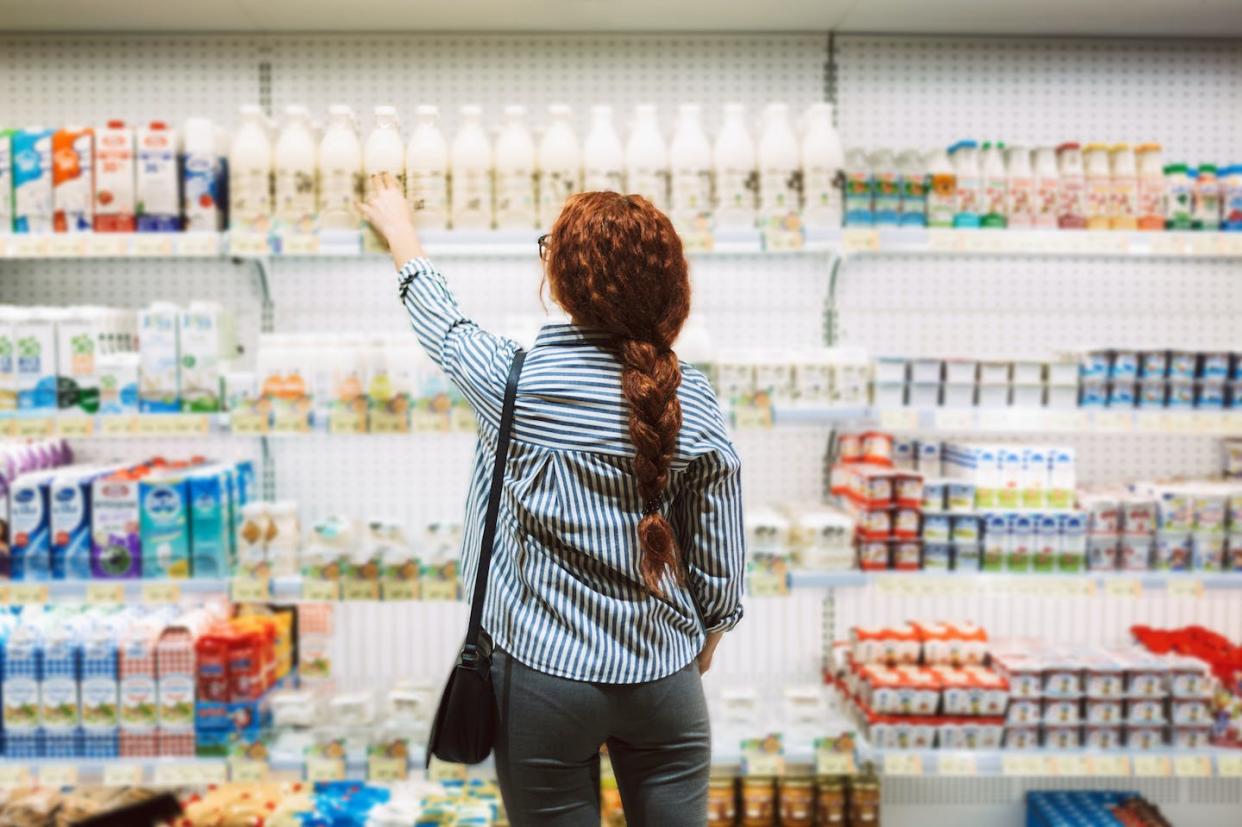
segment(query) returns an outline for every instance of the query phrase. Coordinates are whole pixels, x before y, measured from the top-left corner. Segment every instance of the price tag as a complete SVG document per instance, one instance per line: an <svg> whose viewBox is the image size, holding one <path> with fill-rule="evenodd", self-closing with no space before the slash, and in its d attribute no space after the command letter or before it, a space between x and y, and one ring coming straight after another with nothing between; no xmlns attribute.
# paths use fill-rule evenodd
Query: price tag
<svg viewBox="0 0 1242 827"><path fill-rule="evenodd" d="M883 773L887 775L919 776L923 774L923 767L921 755L913 752L896 752L884 754Z"/></svg>
<svg viewBox="0 0 1242 827"><path fill-rule="evenodd" d="M1129 432L1132 428L1134 415L1130 412L1102 410L1094 413L1094 425L1097 430L1109 432Z"/></svg>
<svg viewBox="0 0 1242 827"><path fill-rule="evenodd" d="M942 776L977 776L977 768L975 756L959 754L957 755L947 754L937 757L937 773Z"/></svg>
<svg viewBox="0 0 1242 827"><path fill-rule="evenodd" d="M342 579L342 599L349 601L371 601L379 599L379 586L378 581L353 578Z"/></svg>
<svg viewBox="0 0 1242 827"><path fill-rule="evenodd" d="M39 234L13 235L10 239L9 257L16 258L39 258L46 257L50 243L47 235Z"/></svg>
<svg viewBox="0 0 1242 827"><path fill-rule="evenodd" d="M47 584L31 583L12 583L9 592L9 602L16 605L45 605L48 601L49 593Z"/></svg>
<svg viewBox="0 0 1242 827"><path fill-rule="evenodd" d="M1230 419L1226 413L1213 411L1203 411L1198 413L1191 418L1191 430L1197 433L1206 434L1225 434L1229 431Z"/></svg>
<svg viewBox="0 0 1242 827"><path fill-rule="evenodd" d="M382 592L384 601L403 601L416 600L418 596L418 585L416 581L406 580L383 580L382 585Z"/></svg>
<svg viewBox="0 0 1242 827"><path fill-rule="evenodd" d="M1142 590L1140 581L1132 578L1123 578L1107 576L1103 578L1104 582L1105 592L1110 595L1118 597L1131 598L1138 598L1141 594Z"/></svg>
<svg viewBox="0 0 1242 827"><path fill-rule="evenodd" d="M55 419L49 418L20 418L15 420L14 433L18 438L44 438L53 435L55 428Z"/></svg>
<svg viewBox="0 0 1242 827"><path fill-rule="evenodd" d="M131 254L135 256L157 257L172 256L174 249L175 235L170 233L138 233L133 236L131 248Z"/></svg>
<svg viewBox="0 0 1242 827"><path fill-rule="evenodd" d="M54 789L59 789L76 786L78 782L78 772L77 767L71 764L49 764L39 767L39 786Z"/></svg>
<svg viewBox="0 0 1242 827"><path fill-rule="evenodd" d="M229 760L229 776L232 781L242 783L258 783L266 780L270 771L266 763L249 759L235 758Z"/></svg>
<svg viewBox="0 0 1242 827"><path fill-rule="evenodd" d="M742 764L744 774L748 776L783 776L785 771L785 757L778 753L767 753L750 751L743 755Z"/></svg>
<svg viewBox="0 0 1242 827"><path fill-rule="evenodd" d="M919 429L919 411L915 409L893 408L895 409L883 409L879 411L879 422L881 430L906 432Z"/></svg>
<svg viewBox="0 0 1242 827"><path fill-rule="evenodd" d="M972 431L975 426L975 413L969 410L937 409L934 415L934 425L936 429L944 431Z"/></svg>
<svg viewBox="0 0 1242 827"><path fill-rule="evenodd" d="M367 779L372 782L395 782L405 780L408 773L408 762L404 759L379 756L372 756L368 758Z"/></svg>
<svg viewBox="0 0 1242 827"><path fill-rule="evenodd" d="M153 777L153 785L164 787L176 787L192 783L188 777L189 766L179 763L168 764L162 763L157 763L154 768Z"/></svg>
<svg viewBox="0 0 1242 827"><path fill-rule="evenodd" d="M183 257L197 257L218 256L220 252L220 237L214 233L191 233L179 234L177 255Z"/></svg>
<svg viewBox="0 0 1242 827"><path fill-rule="evenodd" d="M329 415L328 431L333 434L357 434L366 432L367 423L365 414L360 414L349 411L334 411Z"/></svg>
<svg viewBox="0 0 1242 827"><path fill-rule="evenodd" d="M874 230L844 229L842 236L843 247L847 251L878 251L880 247L879 233Z"/></svg>
<svg viewBox="0 0 1242 827"><path fill-rule="evenodd" d="M232 602L244 603L266 602L270 594L270 584L268 579L244 577L236 577L231 582L230 593Z"/></svg>
<svg viewBox="0 0 1242 827"><path fill-rule="evenodd" d="M333 602L340 599L340 589L338 581L313 578L305 578L302 582L302 599L307 601L320 602Z"/></svg>
<svg viewBox="0 0 1242 827"><path fill-rule="evenodd" d="M52 236L49 246L49 253L52 257L73 258L81 257L85 253L86 239L84 234L72 233L59 233Z"/></svg>
<svg viewBox="0 0 1242 827"><path fill-rule="evenodd" d="M1084 777L1088 775L1089 767L1087 757L1079 755L1058 755L1052 757L1051 761L1053 770L1055 775L1065 777Z"/></svg>
<svg viewBox="0 0 1242 827"><path fill-rule="evenodd" d="M1236 754L1232 754L1226 755L1222 754L1217 756L1217 772L1220 777L1238 778L1242 778L1242 755Z"/></svg>
<svg viewBox="0 0 1242 827"><path fill-rule="evenodd" d="M1200 578L1181 575L1170 575L1168 579L1168 590L1170 595L1195 599L1203 598L1204 592L1204 584Z"/></svg>
<svg viewBox="0 0 1242 827"><path fill-rule="evenodd" d="M1044 776L1050 774L1048 761L1043 756L1035 755L1003 755L1002 760L1002 773L1007 776L1029 777L1034 776Z"/></svg>
<svg viewBox="0 0 1242 827"><path fill-rule="evenodd" d="M129 436L137 430L138 420L137 415L108 415L99 418L100 434L108 437Z"/></svg>
<svg viewBox="0 0 1242 827"><path fill-rule="evenodd" d="M90 437L94 431L94 420L88 416L67 416L59 418L56 424L60 436L67 438L81 438Z"/></svg>
<svg viewBox="0 0 1242 827"><path fill-rule="evenodd" d="M24 766L0 765L0 789L12 789L32 786L28 768Z"/></svg>
<svg viewBox="0 0 1242 827"><path fill-rule="evenodd" d="M1090 774L1097 777L1128 777L1130 773L1130 764L1127 756L1113 755L1095 755L1090 760Z"/></svg>
<svg viewBox="0 0 1242 827"><path fill-rule="evenodd" d="M1172 768L1170 760L1167 756L1157 755L1136 755L1132 758L1134 775L1138 777L1169 777L1172 773Z"/></svg>
<svg viewBox="0 0 1242 827"><path fill-rule="evenodd" d="M103 765L102 773L102 786L114 787L139 786L143 781L143 767L140 763L120 762L110 762Z"/></svg>
<svg viewBox="0 0 1242 827"><path fill-rule="evenodd" d="M232 256L246 257L265 256L269 254L270 248L266 235L258 233L250 233L235 231L229 234L229 251Z"/></svg>
<svg viewBox="0 0 1242 827"><path fill-rule="evenodd" d="M127 255L129 235L112 233L93 233L86 235L87 240L85 249L86 255L94 257L121 257Z"/></svg>
<svg viewBox="0 0 1242 827"><path fill-rule="evenodd" d="M106 582L91 582L86 585L85 602L89 604L121 604L125 602L125 591L122 583Z"/></svg>
<svg viewBox="0 0 1242 827"><path fill-rule="evenodd" d="M822 776L847 775L853 774L856 770L853 755L847 752L841 752L829 749L821 749L816 751L816 774Z"/></svg>
<svg viewBox="0 0 1242 827"><path fill-rule="evenodd" d="M230 419L230 427L233 434L238 435L261 435L269 433L269 421L267 415L239 411L231 414Z"/></svg>
<svg viewBox="0 0 1242 827"><path fill-rule="evenodd" d="M371 412L369 420L369 432L376 434L402 434L409 433L411 429L410 417L405 414L397 414L379 410Z"/></svg>
<svg viewBox="0 0 1242 827"><path fill-rule="evenodd" d="M770 428L772 424L772 410L771 406L756 405L748 403L739 403L733 407L734 424L737 429L753 428Z"/></svg>
<svg viewBox="0 0 1242 827"><path fill-rule="evenodd" d="M1091 420L1087 413L1080 411L1048 411L1042 415L1049 431L1068 432L1075 432L1088 429Z"/></svg>
<svg viewBox="0 0 1242 827"><path fill-rule="evenodd" d="M1212 777L1212 762L1210 757L1205 755L1178 755L1173 758L1173 772L1176 777Z"/></svg>
<svg viewBox="0 0 1242 827"><path fill-rule="evenodd" d="M320 244L318 235L289 233L282 235L277 239L281 255L313 255L319 252Z"/></svg>
<svg viewBox="0 0 1242 827"><path fill-rule="evenodd" d="M337 758L329 758L316 757L306 759L306 780L310 782L321 782L341 780L345 778L345 763L343 759Z"/></svg>
<svg viewBox="0 0 1242 827"><path fill-rule="evenodd" d="M181 589L180 584L170 581L166 582L151 582L143 583L141 589L141 599L144 604L175 604L181 601Z"/></svg>
<svg viewBox="0 0 1242 827"><path fill-rule="evenodd" d="M458 601L458 582L454 580L427 579L421 583L421 595L423 600L432 601Z"/></svg>
<svg viewBox="0 0 1242 827"><path fill-rule="evenodd" d="M427 771L428 780L439 782L460 780L465 781L467 770L466 765L444 762L433 756Z"/></svg>

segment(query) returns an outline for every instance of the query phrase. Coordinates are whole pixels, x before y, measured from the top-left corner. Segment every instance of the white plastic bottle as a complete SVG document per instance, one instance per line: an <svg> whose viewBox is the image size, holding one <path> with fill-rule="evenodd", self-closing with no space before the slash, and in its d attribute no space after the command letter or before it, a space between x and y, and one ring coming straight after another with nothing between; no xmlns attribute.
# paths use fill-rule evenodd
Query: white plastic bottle
<svg viewBox="0 0 1242 827"><path fill-rule="evenodd" d="M275 223L278 230L299 233L311 233L315 230L316 208L316 149L310 123L310 113L304 105L291 104L285 107L285 121L275 145L274 157L275 177Z"/></svg>
<svg viewBox="0 0 1242 827"><path fill-rule="evenodd" d="M1112 196L1113 184L1107 144L1093 143L1087 145L1084 151L1085 193L1085 208L1086 228L1096 230L1110 229L1111 225Z"/></svg>
<svg viewBox="0 0 1242 827"><path fill-rule="evenodd" d="M183 129L182 196L184 222L184 229L188 232L219 232L223 227L224 210L219 198L223 189L222 172L218 133L211 121L205 118L190 118L185 121Z"/></svg>
<svg viewBox="0 0 1242 827"><path fill-rule="evenodd" d="M839 181L844 165L844 152L839 135L833 124L833 108L831 103L819 102L810 105L806 111L806 130L802 138L801 151L803 194L803 219L808 228L821 229L834 229L842 226L843 216L842 190Z"/></svg>
<svg viewBox="0 0 1242 827"><path fill-rule="evenodd" d="M509 105L504 108L504 123L495 144L495 207L496 227L501 230L530 230L536 227L535 170L535 146L526 122L526 107L519 105Z"/></svg>
<svg viewBox="0 0 1242 827"><path fill-rule="evenodd" d="M701 122L701 111L698 104L688 103L679 106L678 117L669 148L669 159L671 178L670 216L678 229L687 232L705 232L711 230L712 183L711 179L712 149Z"/></svg>
<svg viewBox="0 0 1242 827"><path fill-rule="evenodd" d="M1008 184L1004 155L1004 144L985 142L981 160L981 167L983 198L983 207L980 223L982 227L1003 229L1007 226Z"/></svg>
<svg viewBox="0 0 1242 827"><path fill-rule="evenodd" d="M540 141L538 153L539 206L538 213L539 227L550 228L558 216L566 199L581 189L582 156L578 140L571 123L572 110L567 104L553 104L548 107L550 121Z"/></svg>
<svg viewBox="0 0 1242 827"><path fill-rule="evenodd" d="M407 147L405 159L406 177L406 194L417 228L444 231L449 223L449 154L447 144L438 126L438 108L433 105L419 105L416 110L414 129Z"/></svg>
<svg viewBox="0 0 1242 827"><path fill-rule="evenodd" d="M889 149L881 148L870 154L868 161L871 173L873 200L873 223L877 226L895 226L899 223L900 201L900 180L895 157Z"/></svg>
<svg viewBox="0 0 1242 827"><path fill-rule="evenodd" d="M624 150L613 123L613 111L610 105L596 105L591 107L591 125L583 144L584 191L605 191L624 192Z"/></svg>
<svg viewBox="0 0 1242 827"><path fill-rule="evenodd" d="M899 221L900 226L926 226L927 218L927 177L922 154L915 150L909 149L899 153L896 159L896 163L899 176L901 197Z"/></svg>
<svg viewBox="0 0 1242 827"><path fill-rule="evenodd" d="M941 148L930 152L925 161L929 183L928 190L928 226L938 228L952 228L957 210L956 203L957 194L956 173L947 149Z"/></svg>
<svg viewBox="0 0 1242 827"><path fill-rule="evenodd" d="M668 210L668 150L659 126L656 106L651 104L638 104L635 109L635 119L626 146L626 187L628 191L642 196L654 204L658 209Z"/></svg>
<svg viewBox="0 0 1242 827"><path fill-rule="evenodd" d="M396 107L381 105L374 108L375 125L365 141L363 152L364 178L364 191L367 198L373 194L375 185L371 176L381 173L389 173L404 193L405 149L401 136ZM369 225L364 235L364 249L379 250L384 248L383 242Z"/></svg>
<svg viewBox="0 0 1242 827"><path fill-rule="evenodd" d="M713 150L716 189L715 210L715 223L717 228L725 230L754 230L756 219L757 159L755 146L745 122L745 105L738 103L724 104L722 125Z"/></svg>
<svg viewBox="0 0 1242 827"><path fill-rule="evenodd" d="M452 143L450 155L450 201L453 230L486 230L492 227L492 191L491 186L492 146L482 126L482 109L475 105L464 105L459 110L460 124Z"/></svg>
<svg viewBox="0 0 1242 827"><path fill-rule="evenodd" d="M232 142L229 155L229 178L230 228L250 233L266 233L270 227L272 207L271 195L272 153L265 114L258 105L243 105L240 110L241 122Z"/></svg>
<svg viewBox="0 0 1242 827"><path fill-rule="evenodd" d="M800 210L800 187L801 153L797 137L790 123L787 104L770 102L765 108L758 144L760 224L772 229L783 227L792 230Z"/></svg>
<svg viewBox="0 0 1242 827"><path fill-rule="evenodd" d="M1110 167L1112 184L1110 198L1110 228L1116 230L1135 230L1138 226L1138 174L1135 153L1128 144L1117 144L1112 147L1110 153Z"/></svg>
<svg viewBox="0 0 1242 827"><path fill-rule="evenodd" d="M982 180L978 156L977 143L971 140L957 142L950 150L950 155L953 162L956 179L956 211L954 217L954 226L960 228L976 228L980 226L983 205Z"/></svg>
<svg viewBox="0 0 1242 827"><path fill-rule="evenodd" d="M1035 227L1048 229L1057 227L1059 200L1060 178L1054 149L1050 147L1041 147L1035 150L1034 160L1035 199L1034 199L1033 222Z"/></svg>
<svg viewBox="0 0 1242 827"><path fill-rule="evenodd" d="M1162 148L1159 144L1150 143L1137 146L1138 170L1138 199L1137 222L1139 230L1161 230L1165 228L1164 219L1165 181Z"/></svg>
<svg viewBox="0 0 1242 827"><path fill-rule="evenodd" d="M329 107L329 120L318 149L318 167L319 183L317 204L320 229L331 232L356 232L360 225L360 217L357 212L355 202L363 193L363 175L362 150L352 110L346 105L337 104Z"/></svg>
<svg viewBox="0 0 1242 827"><path fill-rule="evenodd" d="M1082 152L1079 144L1075 142L1068 142L1058 146L1056 152L1059 179L1057 219L1057 226L1062 229L1082 229L1086 227L1085 180Z"/></svg>
<svg viewBox="0 0 1242 827"><path fill-rule="evenodd" d="M1034 224L1035 186L1034 172L1032 168L1030 151L1022 146L1010 146L1006 152L1007 204L1006 209L1009 228L1031 228Z"/></svg>

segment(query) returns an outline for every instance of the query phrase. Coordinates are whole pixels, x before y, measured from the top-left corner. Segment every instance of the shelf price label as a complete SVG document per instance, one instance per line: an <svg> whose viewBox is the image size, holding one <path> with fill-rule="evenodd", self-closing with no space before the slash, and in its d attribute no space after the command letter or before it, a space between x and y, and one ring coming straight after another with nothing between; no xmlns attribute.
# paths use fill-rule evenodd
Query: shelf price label
<svg viewBox="0 0 1242 827"><path fill-rule="evenodd" d="M883 768L883 774L888 775L919 776L923 775L923 766L921 754L911 752L892 752L884 755Z"/></svg>
<svg viewBox="0 0 1242 827"><path fill-rule="evenodd" d="M266 780L269 772L267 764L261 761L242 758L234 758L229 760L228 767L229 777L232 781L240 783L258 783Z"/></svg>
<svg viewBox="0 0 1242 827"><path fill-rule="evenodd" d="M24 766L18 766L6 765L0 767L0 789L11 789L31 786L30 775L28 768Z"/></svg>
<svg viewBox="0 0 1242 827"><path fill-rule="evenodd" d="M1141 594L1142 590L1140 581L1132 578L1104 577L1105 592L1109 595L1119 597L1138 598Z"/></svg>
<svg viewBox="0 0 1242 827"><path fill-rule="evenodd" d="M854 755L852 749L843 750L838 748L837 739L833 738L816 738L814 742L816 773L821 776L830 775L846 775L853 774L856 770Z"/></svg>
<svg viewBox="0 0 1242 827"><path fill-rule="evenodd" d="M934 425L937 430L966 432L974 430L976 418L974 412L970 410L943 409L934 411Z"/></svg>
<svg viewBox="0 0 1242 827"><path fill-rule="evenodd" d="M12 583L9 588L8 602L17 605L43 605L47 603L49 598L49 592L47 584L29 583Z"/></svg>
<svg viewBox="0 0 1242 827"><path fill-rule="evenodd" d="M270 594L270 584L268 579L248 577L237 577L232 579L230 586L230 594L232 602L243 603L267 602Z"/></svg>
<svg viewBox="0 0 1242 827"><path fill-rule="evenodd" d="M416 581L395 579L387 579L382 582L382 595L384 601L410 601L418 598L418 585Z"/></svg>
<svg viewBox="0 0 1242 827"><path fill-rule="evenodd" d="M138 233L133 236L131 254L135 256L148 256L163 257L170 256L173 252L175 235L171 233Z"/></svg>
<svg viewBox="0 0 1242 827"><path fill-rule="evenodd" d="M368 758L367 777L370 782L390 783L405 780L408 774L408 764L406 759L375 755Z"/></svg>
<svg viewBox="0 0 1242 827"><path fill-rule="evenodd" d="M220 243L219 236L214 233L187 232L179 234L177 255L184 257L199 257L220 255Z"/></svg>
<svg viewBox="0 0 1242 827"><path fill-rule="evenodd" d="M106 415L99 418L100 435L107 437L113 437L130 436L137 431L138 415Z"/></svg>
<svg viewBox="0 0 1242 827"><path fill-rule="evenodd" d="M1210 757L1206 755L1178 755L1173 758L1173 774L1178 777L1186 778L1195 777L1212 777L1212 762Z"/></svg>
<svg viewBox="0 0 1242 827"><path fill-rule="evenodd" d="M379 581L356 578L347 578L342 581L342 599L349 601L373 601L379 599Z"/></svg>
<svg viewBox="0 0 1242 827"><path fill-rule="evenodd" d="M1242 755L1236 754L1229 755L1219 755L1217 758L1217 772L1220 777L1238 778L1242 778Z"/></svg>
<svg viewBox="0 0 1242 827"><path fill-rule="evenodd" d="M937 758L937 774L943 776L953 776L960 777L977 775L977 764L974 756L962 754L946 754Z"/></svg>
<svg viewBox="0 0 1242 827"><path fill-rule="evenodd" d="M109 762L104 765L102 771L102 785L109 787L117 787L136 786L142 783L143 777L143 767L140 763L122 762Z"/></svg>
<svg viewBox="0 0 1242 827"><path fill-rule="evenodd" d="M269 432L269 423L266 415L242 411L231 413L230 422L230 427L233 434L238 435L263 435Z"/></svg>
<svg viewBox="0 0 1242 827"><path fill-rule="evenodd" d="M141 598L143 603L150 604L172 604L179 603L181 599L181 589L180 584L173 582L151 582L142 584Z"/></svg>
<svg viewBox="0 0 1242 827"><path fill-rule="evenodd" d="M340 599L340 589L338 581L313 578L305 578L302 583L302 600L314 602L333 602Z"/></svg>
<svg viewBox="0 0 1242 827"><path fill-rule="evenodd" d="M1134 775L1138 777L1169 777L1172 773L1172 766L1168 756L1156 755L1136 755L1132 758Z"/></svg>
<svg viewBox="0 0 1242 827"><path fill-rule="evenodd" d="M76 786L78 782L78 771L76 766L71 764L49 764L39 767L39 786L51 789L59 789Z"/></svg>
<svg viewBox="0 0 1242 827"><path fill-rule="evenodd" d="M86 416L64 416L57 419L57 428L59 435L65 438L81 438L90 437L94 431L94 421L92 417Z"/></svg>
<svg viewBox="0 0 1242 827"><path fill-rule="evenodd" d="M125 602L125 591L122 583L106 582L92 582L87 584L85 594L85 602L89 604L121 604Z"/></svg>
<svg viewBox="0 0 1242 827"><path fill-rule="evenodd" d="M1050 764L1045 756L1035 755L1003 755L1002 760L1002 774L1007 776L1024 777L1046 776L1052 774Z"/></svg>
<svg viewBox="0 0 1242 827"><path fill-rule="evenodd" d="M893 409L880 409L879 414L879 425L882 430L904 432L917 430L919 426L919 411L915 409L905 409L895 408Z"/></svg>
<svg viewBox="0 0 1242 827"><path fill-rule="evenodd" d="M1126 756L1116 755L1097 755L1091 757L1089 763L1090 774L1096 777L1128 777L1131 773L1130 763Z"/></svg>
<svg viewBox="0 0 1242 827"><path fill-rule="evenodd" d="M1187 597L1195 600L1204 596L1204 583L1200 578L1173 575L1169 577L1168 584L1169 595L1180 597Z"/></svg>
<svg viewBox="0 0 1242 827"><path fill-rule="evenodd" d="M465 780L467 772L465 764L447 763L433 756L427 771L427 779L435 782Z"/></svg>
<svg viewBox="0 0 1242 827"><path fill-rule="evenodd" d="M1052 768L1055 775L1065 777L1085 777L1089 772L1089 762L1085 756L1077 755L1058 755L1051 759Z"/></svg>
<svg viewBox="0 0 1242 827"><path fill-rule="evenodd" d="M337 758L311 757L306 760L306 780L310 782L321 782L342 780L345 776L345 763L343 759Z"/></svg>
<svg viewBox="0 0 1242 827"><path fill-rule="evenodd" d="M16 437L21 438L43 438L51 436L55 430L55 420L50 417L37 417L35 418L20 418L15 421L13 430Z"/></svg>

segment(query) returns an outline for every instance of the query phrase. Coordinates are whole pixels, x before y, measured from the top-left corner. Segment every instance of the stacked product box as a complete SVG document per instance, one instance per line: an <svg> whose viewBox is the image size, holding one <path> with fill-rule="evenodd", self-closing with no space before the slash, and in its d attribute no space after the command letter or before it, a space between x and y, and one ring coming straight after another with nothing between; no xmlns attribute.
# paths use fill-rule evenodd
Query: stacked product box
<svg viewBox="0 0 1242 827"><path fill-rule="evenodd" d="M864 407L867 399L867 384L871 366L865 352L856 348L814 348L786 352L724 351L703 365L711 377L721 399L732 405L771 405L817 409L837 407Z"/></svg>
<svg viewBox="0 0 1242 827"><path fill-rule="evenodd" d="M982 541L980 517L976 511L974 484L965 480L952 480L944 478L942 458L943 448L942 442L893 437L894 464L899 469L914 470L923 475L921 540L923 545L923 568L930 570L955 570L970 571L979 569Z"/></svg>
<svg viewBox="0 0 1242 827"><path fill-rule="evenodd" d="M1027 640L994 644L993 666L1009 681L1011 697L1005 725L1005 748L1110 749L1149 750L1168 745L1192 749L1207 744L1211 735L1210 680L1205 665L1189 658L1161 658L1138 649L1059 648Z"/></svg>
<svg viewBox="0 0 1242 827"><path fill-rule="evenodd" d="M1199 409L1219 409L1242 405L1242 355L1222 351L1200 352L1181 350L1156 350L1148 351L1101 349L1085 351L1079 356L1080 403L1083 407Z"/></svg>
<svg viewBox="0 0 1242 827"><path fill-rule="evenodd" d="M896 468L893 462L893 439L891 435L878 432L840 435L838 446L838 462L831 472L831 491L856 523L859 568L866 570L918 570L922 565L922 548L919 540L923 494L923 477L920 473Z"/></svg>
<svg viewBox="0 0 1242 827"><path fill-rule="evenodd" d="M1162 815L1157 807L1134 792L1098 791L1041 791L1027 792L1025 827L1131 827L1171 827L1171 823Z"/></svg>
<svg viewBox="0 0 1242 827"><path fill-rule="evenodd" d="M878 357L875 361L872 389L873 404L879 408L909 407L986 408L1022 407L1074 408L1078 403L1078 368L1072 358L997 360L980 360L956 358Z"/></svg>

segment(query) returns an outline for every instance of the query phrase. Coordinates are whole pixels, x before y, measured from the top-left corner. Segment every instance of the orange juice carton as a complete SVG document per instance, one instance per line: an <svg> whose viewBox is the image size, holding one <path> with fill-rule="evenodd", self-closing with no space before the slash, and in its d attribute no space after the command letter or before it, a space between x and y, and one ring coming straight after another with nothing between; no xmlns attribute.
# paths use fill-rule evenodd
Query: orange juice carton
<svg viewBox="0 0 1242 827"><path fill-rule="evenodd" d="M111 120L95 131L94 228L95 232L132 232L136 229L135 166L135 137L133 131L120 120Z"/></svg>
<svg viewBox="0 0 1242 827"><path fill-rule="evenodd" d="M89 127L68 127L59 130L52 135L53 222L55 231L62 233L88 232L92 229L94 196L93 185L93 156L94 134Z"/></svg>

